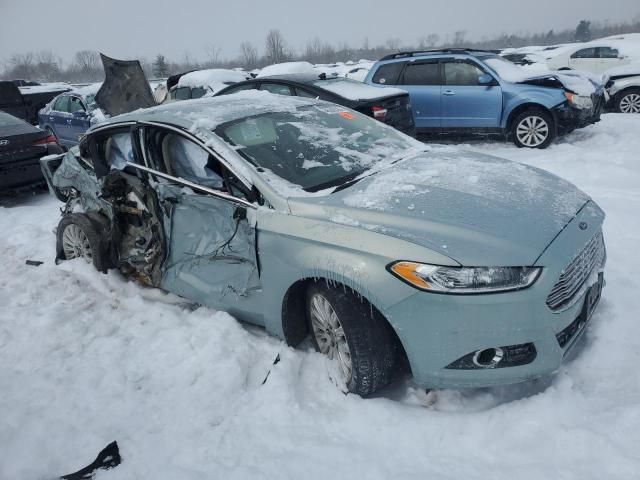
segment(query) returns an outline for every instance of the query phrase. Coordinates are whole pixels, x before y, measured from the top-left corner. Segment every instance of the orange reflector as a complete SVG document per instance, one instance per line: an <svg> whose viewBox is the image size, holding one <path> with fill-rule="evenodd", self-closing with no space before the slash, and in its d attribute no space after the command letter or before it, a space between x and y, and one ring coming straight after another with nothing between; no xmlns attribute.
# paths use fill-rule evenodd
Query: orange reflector
<svg viewBox="0 0 640 480"><path fill-rule="evenodd" d="M346 119L351 120L355 118L355 116L349 112L343 111L338 114L341 116L341 117Z"/></svg>

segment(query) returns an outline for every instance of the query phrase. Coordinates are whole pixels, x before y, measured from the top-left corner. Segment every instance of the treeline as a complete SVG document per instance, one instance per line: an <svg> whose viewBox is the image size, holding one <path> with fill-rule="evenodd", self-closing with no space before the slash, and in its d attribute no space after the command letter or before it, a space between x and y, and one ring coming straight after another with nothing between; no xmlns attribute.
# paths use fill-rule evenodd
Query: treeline
<svg viewBox="0 0 640 480"><path fill-rule="evenodd" d="M582 20L575 29L532 34L503 34L474 41L469 40L466 31L459 31L446 35L431 34L419 37L414 45L405 45L397 38L390 38L382 45L371 46L366 38L360 47L353 47L347 44L334 45L317 37L308 41L305 47L298 51L289 44L279 30L270 30L261 49L251 42L241 42L237 58L222 58L219 46L208 44L198 59L193 52L187 52L179 59L169 59L161 53L152 59L139 58L148 78L159 78L194 69L242 67L249 70L287 61L304 60L313 63L329 63L363 59L375 60L385 55L401 50L414 50L447 47L463 47L491 49L588 41L597 38L626 33L640 32L640 19L625 23L593 22ZM83 50L76 53L71 61L66 63L51 51L32 52L13 55L5 61L0 79L23 79L43 81L61 81L73 83L101 81L104 75L98 52Z"/></svg>

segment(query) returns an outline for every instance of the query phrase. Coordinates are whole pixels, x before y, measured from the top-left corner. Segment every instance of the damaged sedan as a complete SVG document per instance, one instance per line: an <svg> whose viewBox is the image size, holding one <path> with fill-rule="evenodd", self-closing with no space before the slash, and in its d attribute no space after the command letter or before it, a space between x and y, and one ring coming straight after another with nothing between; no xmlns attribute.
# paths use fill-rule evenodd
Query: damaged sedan
<svg viewBox="0 0 640 480"><path fill-rule="evenodd" d="M317 350L328 356L343 388L367 396L392 381L398 372L408 368L417 384L427 388L486 386L524 381L554 372L581 336L598 303L604 280L605 249L601 227L605 214L587 195L562 179L535 168L451 147L427 146L361 113L319 100L248 91L232 95L170 104L124 114L92 128L78 146L65 154L41 160L52 193L66 203L56 232L58 260L84 257L99 270L117 269L139 282L172 292L196 303L229 312L237 318L260 326L294 346L309 336Z"/></svg>

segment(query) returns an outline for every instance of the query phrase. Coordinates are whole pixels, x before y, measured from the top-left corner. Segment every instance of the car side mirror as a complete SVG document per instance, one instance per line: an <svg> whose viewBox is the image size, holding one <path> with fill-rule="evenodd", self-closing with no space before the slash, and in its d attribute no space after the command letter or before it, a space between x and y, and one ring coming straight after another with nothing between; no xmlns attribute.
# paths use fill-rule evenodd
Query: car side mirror
<svg viewBox="0 0 640 480"><path fill-rule="evenodd" d="M478 83L481 85L488 85L492 83L494 79L493 78L490 74L484 73L486 74L479 75L478 78Z"/></svg>

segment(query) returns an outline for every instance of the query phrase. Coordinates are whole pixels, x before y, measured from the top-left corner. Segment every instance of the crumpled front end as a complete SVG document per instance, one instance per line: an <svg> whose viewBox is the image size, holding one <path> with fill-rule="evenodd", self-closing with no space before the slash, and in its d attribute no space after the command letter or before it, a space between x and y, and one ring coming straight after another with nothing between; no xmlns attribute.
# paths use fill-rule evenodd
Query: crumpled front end
<svg viewBox="0 0 640 480"><path fill-rule="evenodd" d="M608 101L604 88L600 88L590 96L592 104L591 108L578 108L572 105L567 101L551 109L556 123L559 134L566 134L576 129L585 127L600 121L601 115Z"/></svg>

